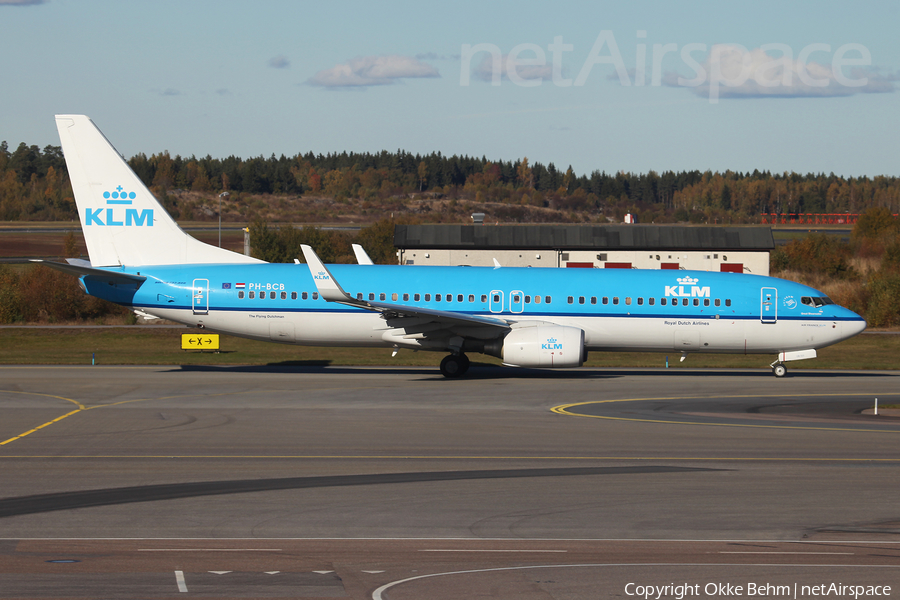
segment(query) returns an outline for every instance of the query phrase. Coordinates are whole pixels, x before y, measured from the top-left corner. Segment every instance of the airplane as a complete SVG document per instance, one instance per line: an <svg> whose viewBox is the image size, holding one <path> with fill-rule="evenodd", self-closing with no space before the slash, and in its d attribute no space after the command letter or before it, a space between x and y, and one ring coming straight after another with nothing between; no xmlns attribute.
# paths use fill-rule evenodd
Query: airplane
<svg viewBox="0 0 900 600"><path fill-rule="evenodd" d="M272 264L198 241L182 231L93 122L85 115L56 115L56 121L90 260L69 259L64 263L42 261L45 265L78 276L86 293L120 304L147 318L162 318L197 328L242 337L297 345L376 347L444 352L439 371L448 379L464 375L470 366L468 354L481 353L501 358L504 365L535 368L569 368L582 366L589 351L680 352L682 360L691 353L776 354L771 367L777 378L787 374L786 362L816 357L816 350L859 334L867 325L859 315L832 302L824 293L798 283L758 275L696 271L526 268L494 267L374 265L362 248L354 249L359 264L324 265L310 246L302 246L305 263Z"/></svg>

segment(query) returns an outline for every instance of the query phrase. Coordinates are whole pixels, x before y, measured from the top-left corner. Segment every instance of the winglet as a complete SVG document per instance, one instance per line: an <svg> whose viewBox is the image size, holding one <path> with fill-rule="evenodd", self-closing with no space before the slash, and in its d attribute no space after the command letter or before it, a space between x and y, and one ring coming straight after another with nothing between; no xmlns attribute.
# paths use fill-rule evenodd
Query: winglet
<svg viewBox="0 0 900 600"><path fill-rule="evenodd" d="M374 264L372 260L360 244L351 244L358 263L360 265L372 265Z"/></svg>
<svg viewBox="0 0 900 600"><path fill-rule="evenodd" d="M353 300L341 287L321 260L310 246L306 245L300 245L309 268L315 284L321 297L327 301L338 302L352 302Z"/></svg>

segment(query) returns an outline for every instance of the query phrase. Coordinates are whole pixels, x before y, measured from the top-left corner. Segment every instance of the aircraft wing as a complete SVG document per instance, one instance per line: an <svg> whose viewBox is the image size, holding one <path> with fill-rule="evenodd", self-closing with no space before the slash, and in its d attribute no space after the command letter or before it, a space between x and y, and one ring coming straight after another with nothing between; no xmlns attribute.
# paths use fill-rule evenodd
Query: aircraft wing
<svg viewBox="0 0 900 600"><path fill-rule="evenodd" d="M303 253L320 295L325 300L381 313L386 320L406 317L417 319L421 321L442 324L448 327L456 326L497 328L504 331L510 329L509 323L499 318L466 314L405 305L394 304L357 299L346 293L309 245L301 245Z"/></svg>

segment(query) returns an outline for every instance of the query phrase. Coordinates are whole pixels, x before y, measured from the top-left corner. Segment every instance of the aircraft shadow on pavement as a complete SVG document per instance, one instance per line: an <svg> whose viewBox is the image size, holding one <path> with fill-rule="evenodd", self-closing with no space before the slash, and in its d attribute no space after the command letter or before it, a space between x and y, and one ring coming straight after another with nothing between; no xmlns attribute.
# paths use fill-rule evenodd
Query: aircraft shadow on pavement
<svg viewBox="0 0 900 600"><path fill-rule="evenodd" d="M55 493L0 499L0 518L81 508L244 493L335 487L497 479L578 476L648 475L657 474L719 472L731 469L650 465L611 467L570 467L421 472L298 477L242 480L176 483Z"/></svg>
<svg viewBox="0 0 900 600"><path fill-rule="evenodd" d="M470 369L464 376L457 379L447 379L448 383L454 381L510 379L540 379L571 380L604 379L632 376L647 377L748 377L773 378L769 369L727 369L705 368L688 369L682 368L671 369L653 368L630 369L584 368L561 370L503 367L491 364L473 362ZM406 366L331 366L331 360L287 361L262 365L181 365L174 370L186 372L261 373L309 374L406 375L417 376L423 379L445 380L436 367ZM805 370L789 371L785 378L797 378L812 379L892 377L896 374L886 372Z"/></svg>

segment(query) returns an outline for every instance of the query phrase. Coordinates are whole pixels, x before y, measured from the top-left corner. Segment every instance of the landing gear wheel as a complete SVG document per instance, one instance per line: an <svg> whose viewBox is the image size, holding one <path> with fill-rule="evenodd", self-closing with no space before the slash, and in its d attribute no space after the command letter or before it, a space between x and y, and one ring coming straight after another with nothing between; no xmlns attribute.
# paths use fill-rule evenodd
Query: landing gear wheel
<svg viewBox="0 0 900 600"><path fill-rule="evenodd" d="M784 364L778 364L773 367L773 373L776 377L780 378L786 376L787 370Z"/></svg>
<svg viewBox="0 0 900 600"><path fill-rule="evenodd" d="M457 357L462 361L462 369L459 376L466 374L468 370L470 365L470 360L465 354L461 354Z"/></svg>
<svg viewBox="0 0 900 600"><path fill-rule="evenodd" d="M440 362L440 370L443 375L448 378L456 378L461 376L468 370L469 364L468 358L464 355L448 355Z"/></svg>

